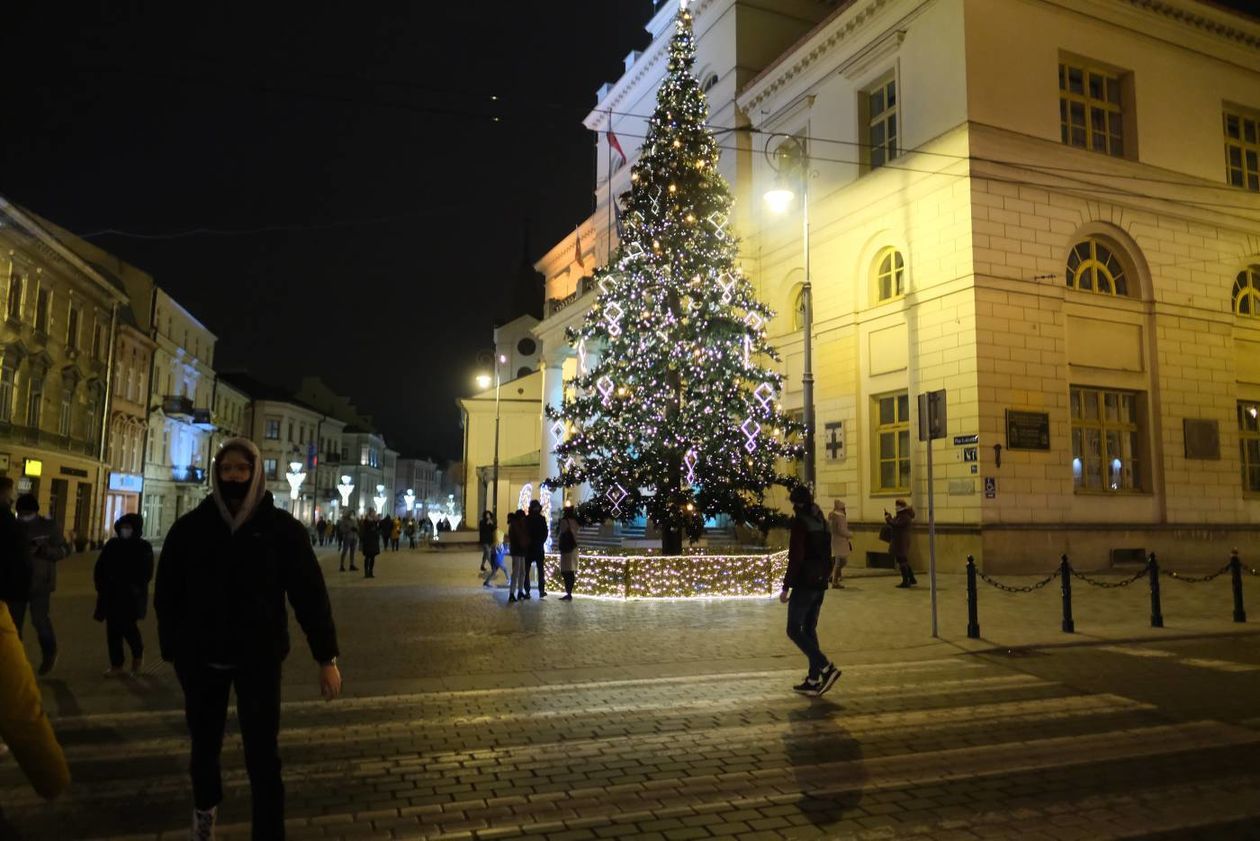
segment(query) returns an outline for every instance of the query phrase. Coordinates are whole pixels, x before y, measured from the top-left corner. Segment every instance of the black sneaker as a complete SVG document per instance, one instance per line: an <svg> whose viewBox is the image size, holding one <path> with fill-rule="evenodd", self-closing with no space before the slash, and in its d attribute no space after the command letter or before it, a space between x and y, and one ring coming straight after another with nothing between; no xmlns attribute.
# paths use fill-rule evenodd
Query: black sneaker
<svg viewBox="0 0 1260 841"><path fill-rule="evenodd" d="M508 603L514 603L518 600L517 599L515 595L509 595Z"/></svg>
<svg viewBox="0 0 1260 841"><path fill-rule="evenodd" d="M820 696L824 694L832 688L838 680L841 675L841 671L833 663L829 663L820 674L818 681L818 687L815 696Z"/></svg>
<svg viewBox="0 0 1260 841"><path fill-rule="evenodd" d="M522 598L526 600L530 600L532 598L531 597L528 591L524 592L521 597Z"/></svg>
<svg viewBox="0 0 1260 841"><path fill-rule="evenodd" d="M45 676L52 672L57 662L58 656L57 652L55 651L45 655L38 670L38 675Z"/></svg>
<svg viewBox="0 0 1260 841"><path fill-rule="evenodd" d="M542 599L546 597L547 593L539 589L538 598Z"/></svg>
<svg viewBox="0 0 1260 841"><path fill-rule="evenodd" d="M807 678L800 684L793 686L793 691L805 695L813 697L818 695L820 684L817 678Z"/></svg>

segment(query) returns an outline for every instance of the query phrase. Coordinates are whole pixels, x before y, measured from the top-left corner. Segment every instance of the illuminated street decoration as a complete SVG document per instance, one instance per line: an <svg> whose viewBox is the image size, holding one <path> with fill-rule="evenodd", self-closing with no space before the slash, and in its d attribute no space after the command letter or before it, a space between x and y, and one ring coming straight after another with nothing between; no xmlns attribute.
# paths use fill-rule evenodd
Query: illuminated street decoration
<svg viewBox="0 0 1260 841"><path fill-rule="evenodd" d="M411 513L414 509L414 507L416 496L413 489L408 488L404 495L404 501L406 508L406 512Z"/></svg>
<svg viewBox="0 0 1260 841"><path fill-rule="evenodd" d="M579 551L580 576L576 580L575 592L584 596L617 599L661 599L770 598L779 592L787 564L787 551L764 554L715 554L691 553L680 556L664 556L648 554L619 554ZM558 590L562 587L558 555L548 554L545 563L548 585Z"/></svg>
<svg viewBox="0 0 1260 841"><path fill-rule="evenodd" d="M527 510L533 497L533 484L527 482L522 487L518 496L518 510Z"/></svg>
<svg viewBox="0 0 1260 841"><path fill-rule="evenodd" d="M762 383L753 393L754 396L765 410L769 411L775 393L773 387L768 383Z"/></svg>
<svg viewBox="0 0 1260 841"><path fill-rule="evenodd" d="M378 513L383 513L385 504L387 500L385 493L385 486L379 483L376 487L376 494L373 498Z"/></svg>
<svg viewBox="0 0 1260 841"><path fill-rule="evenodd" d="M285 475L290 487L290 499L295 502L298 500L301 486L307 475L302 469L304 465L301 461L289 462L289 470Z"/></svg>
<svg viewBox="0 0 1260 841"><path fill-rule="evenodd" d="M698 456L694 450L689 450L686 454L683 460L687 470L686 477L686 481L688 485L695 485L695 468L698 461Z"/></svg>
<svg viewBox="0 0 1260 841"><path fill-rule="evenodd" d="M336 487L341 497L341 503L344 508L349 506L350 495L353 493L355 487L349 475L341 475L340 482Z"/></svg>

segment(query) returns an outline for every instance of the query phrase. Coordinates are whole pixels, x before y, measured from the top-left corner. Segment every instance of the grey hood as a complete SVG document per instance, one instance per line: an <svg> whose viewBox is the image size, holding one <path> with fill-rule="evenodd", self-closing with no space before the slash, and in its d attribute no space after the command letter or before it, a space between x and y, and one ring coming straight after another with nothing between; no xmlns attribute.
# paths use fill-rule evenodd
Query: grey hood
<svg viewBox="0 0 1260 841"><path fill-rule="evenodd" d="M240 437L225 440L216 453L211 466L210 479L212 496L221 515L233 533L251 518L266 493L265 480L262 474L262 462L260 450L250 439ZM223 454L229 449L236 449L247 454L252 461L251 479L249 488L243 500L239 511L233 515L226 505L219 488L218 463Z"/></svg>

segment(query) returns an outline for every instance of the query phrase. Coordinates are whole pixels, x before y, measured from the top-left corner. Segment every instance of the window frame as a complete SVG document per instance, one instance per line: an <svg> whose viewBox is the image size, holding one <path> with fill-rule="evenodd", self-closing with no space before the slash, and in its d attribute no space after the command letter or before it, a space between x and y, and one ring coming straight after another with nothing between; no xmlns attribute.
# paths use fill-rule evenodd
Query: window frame
<svg viewBox="0 0 1260 841"><path fill-rule="evenodd" d="M263 458L263 471L264 479L268 481L279 481L279 460L275 458Z"/></svg>
<svg viewBox="0 0 1260 841"><path fill-rule="evenodd" d="M80 310L72 301L68 306L67 315L67 321L66 344L67 348L76 351L80 349L80 344L79 340L81 323Z"/></svg>
<svg viewBox="0 0 1260 841"><path fill-rule="evenodd" d="M1260 318L1260 265L1253 265L1244 267L1234 278L1234 289L1230 296L1231 308L1236 316L1243 318ZM1244 301L1248 302L1251 312L1243 312L1241 307Z"/></svg>
<svg viewBox="0 0 1260 841"><path fill-rule="evenodd" d="M1239 399L1237 403L1237 416L1239 437L1241 482L1243 495L1247 497L1260 497L1260 401ZM1248 442L1254 442L1255 460L1248 460ZM1256 481L1253 486L1249 486L1249 472L1254 472ZM1253 423L1249 429L1245 418L1249 414Z"/></svg>
<svg viewBox="0 0 1260 841"><path fill-rule="evenodd" d="M1143 467L1150 460L1146 458L1147 418L1144 392L1130 389L1071 384L1069 388L1068 414L1072 455L1073 495L1093 495L1112 496L1149 494L1149 470ZM1131 434L1130 472L1134 482L1128 487L1109 487L1109 467L1124 450L1122 437L1120 454L1109 451L1109 433ZM1100 448L1098 452L1099 487L1090 487L1085 483L1086 467L1084 460L1085 430L1096 430ZM1092 419L1085 416L1086 394L1096 395L1097 417ZM1134 420L1130 422L1119 419L1124 398L1128 398L1131 403ZM1117 420L1107 418L1107 396L1116 397ZM1078 414L1076 396L1079 392L1080 414ZM1082 431L1078 453L1078 430ZM1078 477L1077 461L1081 462Z"/></svg>
<svg viewBox="0 0 1260 841"><path fill-rule="evenodd" d="M1074 291L1115 298L1132 299L1139 297L1130 293L1129 276L1133 273L1127 252L1109 239L1090 234L1076 240L1068 250L1065 266L1065 286ZM1099 259L1097 250L1101 247L1106 250L1110 258L1120 269L1119 274L1112 270L1105 261ZM1092 269L1092 288L1081 288L1080 278L1087 269ZM1100 290L1098 286L1098 278L1101 272L1111 287L1110 291ZM1077 251L1081 246L1089 244L1089 258L1079 258ZM1074 257L1081 259L1074 271L1070 264Z"/></svg>
<svg viewBox="0 0 1260 841"><path fill-rule="evenodd" d="M12 363L7 354L0 354L0 422L11 423L16 394L16 376L17 366Z"/></svg>
<svg viewBox="0 0 1260 841"><path fill-rule="evenodd" d="M34 331L45 336L50 335L52 320L53 290L49 286L37 282L36 286L35 307L32 324Z"/></svg>
<svg viewBox="0 0 1260 841"><path fill-rule="evenodd" d="M1124 159L1136 159L1136 122L1133 117L1133 73L1081 57L1060 54L1058 62L1058 95L1060 114L1061 143L1068 147ZM1073 104L1080 106L1083 120L1080 129L1083 133L1081 145L1073 141L1073 132L1076 127L1071 118ZM1103 138L1106 148L1096 148L1097 132L1094 123L1096 112L1103 115ZM1102 79L1101 99L1090 92L1090 80L1096 76ZM1078 93L1071 89L1071 71L1078 71L1081 75L1081 89ZM1113 115L1119 126L1118 132L1113 131ZM1111 101L1112 82L1117 101ZM1120 152L1116 152L1115 142L1118 138Z"/></svg>
<svg viewBox="0 0 1260 841"><path fill-rule="evenodd" d="M871 396L870 406L872 494L890 496L910 494L913 481L913 441L910 435L910 404L908 390L900 390ZM883 467L887 462L893 465L894 482L900 482L904 462L906 479L905 484L885 485L883 481ZM882 401L891 401L894 419L887 423L882 420ZM893 454L892 458L884 458L882 445L885 436L892 436ZM904 451L902 445L904 439Z"/></svg>
<svg viewBox="0 0 1260 841"><path fill-rule="evenodd" d="M901 94L898 73L894 66L859 91L859 122L861 134L861 159L863 172L872 172L890 163L900 155L899 139L901 135L900 98ZM874 98L877 94L882 96L882 109L877 113L873 111ZM877 142L875 133L878 127L881 136ZM892 105L888 104L891 97Z"/></svg>
<svg viewBox="0 0 1260 841"><path fill-rule="evenodd" d="M268 417L264 419L264 440L271 440L280 441L281 422L279 418Z"/></svg>
<svg viewBox="0 0 1260 841"><path fill-rule="evenodd" d="M39 430L42 419L43 402L46 385L45 376L32 374L28 379L27 388L27 409L25 425L32 430Z"/></svg>
<svg viewBox="0 0 1260 841"><path fill-rule="evenodd" d="M887 246L878 250L872 265L872 281L875 303L882 304L905 297L907 291L906 276L906 263L903 253L895 246ZM882 283L885 278L890 282L890 293L886 298L883 294ZM889 271L885 274L884 267L885 261L889 261Z"/></svg>
<svg viewBox="0 0 1260 841"><path fill-rule="evenodd" d="M22 318L26 277L18 269L17 265L11 262L10 267L6 306L6 319L15 322L20 322Z"/></svg>
<svg viewBox="0 0 1260 841"><path fill-rule="evenodd" d="M1260 192L1260 113L1241 107L1226 105L1222 113L1222 124L1225 158L1225 175L1227 184L1252 192ZM1230 128L1231 117L1237 122L1237 135L1231 139ZM1231 159L1231 151L1237 149L1238 159L1236 166ZM1251 140L1246 139L1248 127L1251 131ZM1235 181L1235 170L1238 174Z"/></svg>

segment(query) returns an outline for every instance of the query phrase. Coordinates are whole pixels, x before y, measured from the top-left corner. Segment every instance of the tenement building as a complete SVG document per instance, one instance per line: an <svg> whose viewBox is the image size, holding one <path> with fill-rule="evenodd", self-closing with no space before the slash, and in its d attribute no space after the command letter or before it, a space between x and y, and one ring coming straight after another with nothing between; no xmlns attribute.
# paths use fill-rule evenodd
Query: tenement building
<svg viewBox="0 0 1260 841"><path fill-rule="evenodd" d="M883 561L876 528L896 497L908 498L926 516L928 445L917 438L917 395L943 389L948 407L946 437L933 445L939 554L950 565L973 553L988 570L1046 570L1065 552L1079 568L1103 568L1156 552L1171 564L1216 566L1260 529L1260 22L1195 0L862 0L837 4L818 24L711 103L715 129L726 129L722 166L735 191L744 268L778 314L769 335L783 355L786 408L802 409L804 255L810 267L819 497L847 501L858 563ZM569 240L541 261L553 303L538 330L547 366L566 364L558 329L591 302ZM699 0L694 7L702 63L723 52L705 39L738 3ZM587 120L596 130L600 112L650 111L620 106L637 84L650 89L662 74L627 72ZM760 199L777 178L795 178L797 203L774 217ZM808 234L802 233L801 176L808 178ZM926 560L926 530L919 530L914 561ZM641 62L664 49L659 37Z"/></svg>

